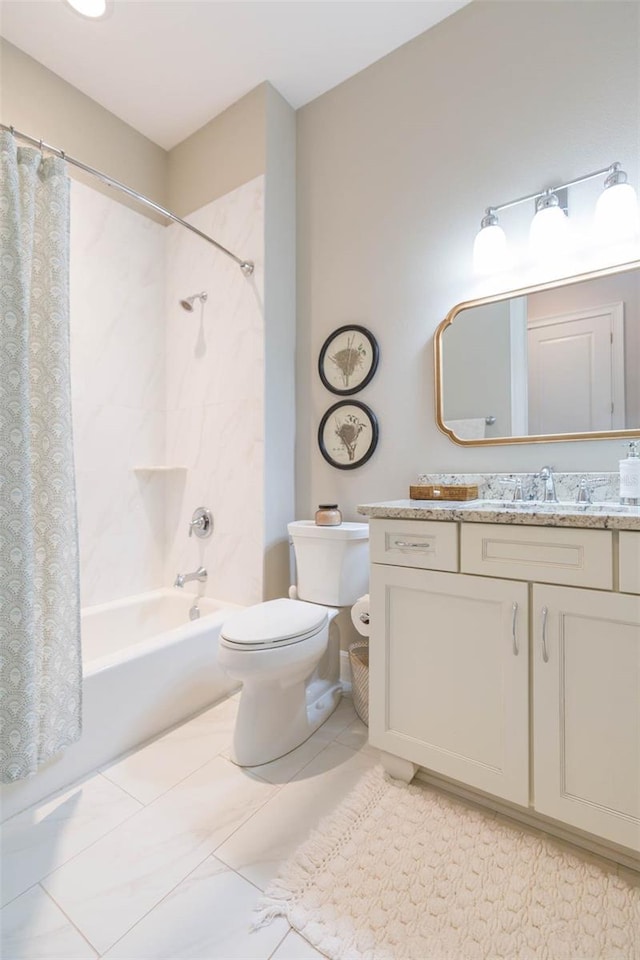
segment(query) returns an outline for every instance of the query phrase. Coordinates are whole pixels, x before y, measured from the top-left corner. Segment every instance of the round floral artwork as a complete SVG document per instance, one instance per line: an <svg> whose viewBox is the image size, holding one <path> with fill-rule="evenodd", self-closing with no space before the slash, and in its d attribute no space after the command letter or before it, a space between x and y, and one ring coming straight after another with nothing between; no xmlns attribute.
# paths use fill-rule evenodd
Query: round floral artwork
<svg viewBox="0 0 640 960"><path fill-rule="evenodd" d="M349 325L340 328L332 333L324 343L319 355L319 374L324 385L333 393L347 395L357 392L369 383L375 373L378 364L379 350L375 337L363 326Z"/></svg>
<svg viewBox="0 0 640 960"><path fill-rule="evenodd" d="M352 469L360 466L370 458L376 447L378 440L378 425L375 415L367 406L357 401L341 401L330 408L323 417L319 427L318 442L323 457L332 465L340 469Z"/></svg>

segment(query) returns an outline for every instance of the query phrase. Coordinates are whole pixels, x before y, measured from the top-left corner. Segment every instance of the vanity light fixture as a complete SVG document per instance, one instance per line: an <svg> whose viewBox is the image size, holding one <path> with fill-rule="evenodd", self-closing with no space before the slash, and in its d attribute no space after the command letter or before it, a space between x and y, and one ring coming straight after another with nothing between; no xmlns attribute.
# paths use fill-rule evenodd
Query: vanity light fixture
<svg viewBox="0 0 640 960"><path fill-rule="evenodd" d="M94 19L103 18L107 11L107 0L66 0L67 3L78 13L87 18Z"/></svg>
<svg viewBox="0 0 640 960"><path fill-rule="evenodd" d="M494 272L506 266L508 249L506 236L498 223L497 212L525 202L536 201L536 212L530 228L530 244L534 256L539 259L549 259L566 250L570 235L570 227L568 215L558 197L560 191L606 174L603 192L596 205L595 217L596 239L604 244L633 239L640 231L640 217L636 194L620 164L616 162L609 166L537 193L531 194L487 208L474 243L474 268L476 273L483 274Z"/></svg>
<svg viewBox="0 0 640 960"><path fill-rule="evenodd" d="M621 168L620 163L614 163L604 183L604 189L597 202L595 213L595 224L597 233L607 242L612 242L632 239L640 230L640 217L635 189L627 181L627 175Z"/></svg>
<svg viewBox="0 0 640 960"><path fill-rule="evenodd" d="M487 208L481 223L481 228L475 238L473 255L475 269L478 274L489 274L506 268L507 252L507 243L506 236L498 221L494 208Z"/></svg>
<svg viewBox="0 0 640 960"><path fill-rule="evenodd" d="M535 257L540 260L549 260L561 253L566 246L568 240L569 226L568 216L562 208L557 193L548 191L536 200L536 212L531 224L529 237L531 250Z"/></svg>

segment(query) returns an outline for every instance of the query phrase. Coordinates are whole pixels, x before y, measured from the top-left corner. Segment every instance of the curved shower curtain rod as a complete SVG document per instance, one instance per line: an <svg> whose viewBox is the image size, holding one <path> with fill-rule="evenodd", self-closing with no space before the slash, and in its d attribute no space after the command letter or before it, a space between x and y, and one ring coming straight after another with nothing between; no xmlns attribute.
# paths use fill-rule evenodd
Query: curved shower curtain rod
<svg viewBox="0 0 640 960"><path fill-rule="evenodd" d="M20 132L13 127L0 123L0 129L8 132L12 135L39 148L48 151L96 178L107 185L121 191L172 221L186 228L221 251L236 262L245 276L250 276L254 270L254 263L241 259L221 244L186 221L150 199L115 179L89 166L41 140Z"/></svg>

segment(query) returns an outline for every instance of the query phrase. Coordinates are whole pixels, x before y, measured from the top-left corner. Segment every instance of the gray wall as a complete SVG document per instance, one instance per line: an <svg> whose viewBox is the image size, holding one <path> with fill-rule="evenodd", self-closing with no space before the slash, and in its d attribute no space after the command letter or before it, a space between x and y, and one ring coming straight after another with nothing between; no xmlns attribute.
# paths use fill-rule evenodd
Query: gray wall
<svg viewBox="0 0 640 960"><path fill-rule="evenodd" d="M87 164L97 168L165 206L168 198L168 155L163 149L38 62L0 37L0 121L32 136L39 137ZM107 187L101 188L96 180L83 174L75 168L72 176L129 205L121 193L117 195Z"/></svg>
<svg viewBox="0 0 640 960"><path fill-rule="evenodd" d="M71 155L119 180L183 217L266 172L267 111L268 99L278 95L268 83L260 85L168 152L13 45L0 37L0 120L28 134L42 138ZM161 219L125 196L100 185L98 181L72 168L71 175L146 215Z"/></svg>
<svg viewBox="0 0 640 960"><path fill-rule="evenodd" d="M511 353L510 312L508 300L462 311L443 334L443 406L445 423L450 420L494 416L495 425L485 427L486 435L507 436L511 433Z"/></svg>
<svg viewBox="0 0 640 960"><path fill-rule="evenodd" d="M296 306L295 302L296 224L296 117L295 112L271 85L266 86L265 262L264 309L265 323L265 435L264 468L265 539L264 598L269 599L286 595L290 580L287 524L295 515L295 433L296 429L295 374Z"/></svg>
<svg viewBox="0 0 640 960"><path fill-rule="evenodd" d="M420 471L454 470L465 471L536 469L548 461L558 469L616 469L622 443L606 441L463 448L450 442L435 426L432 342L434 329L455 303L491 292L472 277L472 243L484 208L621 160L636 187L639 180L639 4L622 2L475 2L298 112L298 345L297 514L308 518L317 502L338 500L351 519L357 502L407 496L409 484ZM336 398L322 387L316 372L317 355L327 334L348 321L369 327L380 340L381 360L377 376L356 398L371 405L380 420L380 442L375 456L359 470L342 472L327 465L317 449L316 432L321 416ZM586 221L598 191L576 187L571 191L572 213ZM546 278L515 269L494 283L508 289ZM522 243L531 210L504 217Z"/></svg>

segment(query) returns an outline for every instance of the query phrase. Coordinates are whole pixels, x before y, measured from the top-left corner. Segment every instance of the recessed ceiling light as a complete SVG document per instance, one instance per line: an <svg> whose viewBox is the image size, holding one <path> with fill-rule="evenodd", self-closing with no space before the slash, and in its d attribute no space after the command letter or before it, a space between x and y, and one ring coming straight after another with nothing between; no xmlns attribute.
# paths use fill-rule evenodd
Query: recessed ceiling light
<svg viewBox="0 0 640 960"><path fill-rule="evenodd" d="M95 19L103 17L107 11L107 0L65 0L76 12L87 18Z"/></svg>

